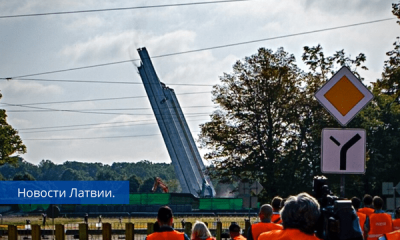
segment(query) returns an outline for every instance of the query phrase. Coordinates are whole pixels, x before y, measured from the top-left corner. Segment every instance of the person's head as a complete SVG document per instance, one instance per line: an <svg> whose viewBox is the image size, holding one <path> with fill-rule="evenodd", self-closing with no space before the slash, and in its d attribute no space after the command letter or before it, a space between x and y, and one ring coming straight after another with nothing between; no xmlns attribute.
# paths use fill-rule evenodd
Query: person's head
<svg viewBox="0 0 400 240"><path fill-rule="evenodd" d="M278 212L280 209L282 198L278 196L277 196L273 198L271 202L271 203L273 210L273 211Z"/></svg>
<svg viewBox="0 0 400 240"><path fill-rule="evenodd" d="M398 207L397 209L396 207L395 214L395 218L398 219L400 218L400 207Z"/></svg>
<svg viewBox="0 0 400 240"><path fill-rule="evenodd" d="M272 206L269 204L265 204L261 206L259 213L259 217L262 222L264 220L267 219L271 220L271 218L273 211Z"/></svg>
<svg viewBox="0 0 400 240"><path fill-rule="evenodd" d="M209 230L205 224L205 223L199 221L195 221L197 222L193 225L192 230L191 239L195 239L197 236L197 238L206 239L212 237L212 236Z"/></svg>
<svg viewBox="0 0 400 240"><path fill-rule="evenodd" d="M352 199L351 197L351 201L353 206L357 211L359 209L361 204L361 200L357 197L353 197Z"/></svg>
<svg viewBox="0 0 400 240"><path fill-rule="evenodd" d="M383 199L381 197L377 196L376 195L373 199L373 205L374 209L381 210L383 206Z"/></svg>
<svg viewBox="0 0 400 240"><path fill-rule="evenodd" d="M164 225L172 226L173 220L173 214L171 209L167 206L163 206L159 208L158 212L157 219L159 223L160 227Z"/></svg>
<svg viewBox="0 0 400 240"><path fill-rule="evenodd" d="M240 235L240 226L236 223L232 223L229 228L229 233L232 239L233 238L237 236Z"/></svg>
<svg viewBox="0 0 400 240"><path fill-rule="evenodd" d="M319 205L316 199L306 193L301 193L296 196L291 196L286 200L285 205L281 212L282 226L283 224L284 229L291 228L298 229L303 232L311 235L314 231L314 229L320 215Z"/></svg>
<svg viewBox="0 0 400 240"><path fill-rule="evenodd" d="M365 194L363 200L364 207L371 206L372 206L373 199L371 195L367 194Z"/></svg>

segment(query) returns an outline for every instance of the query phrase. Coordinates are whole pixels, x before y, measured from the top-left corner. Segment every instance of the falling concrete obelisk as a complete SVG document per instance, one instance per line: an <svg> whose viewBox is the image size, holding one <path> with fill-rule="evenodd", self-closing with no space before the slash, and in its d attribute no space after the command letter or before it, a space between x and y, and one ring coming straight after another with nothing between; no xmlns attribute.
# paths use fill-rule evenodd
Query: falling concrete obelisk
<svg viewBox="0 0 400 240"><path fill-rule="evenodd" d="M215 196L215 191L209 178L205 173L205 167L199 153L173 89L169 88L163 83L158 78L146 48L137 49L141 59L141 64L138 68L141 77L150 102L169 154L177 176L181 186L183 193L191 193L195 196L199 197L201 192L204 180L210 185L208 197Z"/></svg>

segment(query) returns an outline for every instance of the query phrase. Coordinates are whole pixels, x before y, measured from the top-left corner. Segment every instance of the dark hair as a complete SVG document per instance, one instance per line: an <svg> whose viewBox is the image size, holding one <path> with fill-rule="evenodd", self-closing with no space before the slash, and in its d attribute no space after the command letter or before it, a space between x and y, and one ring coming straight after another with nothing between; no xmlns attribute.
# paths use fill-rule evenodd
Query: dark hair
<svg viewBox="0 0 400 240"><path fill-rule="evenodd" d="M160 230L160 226L158 222L159 221L156 221L153 226L153 232L159 232Z"/></svg>
<svg viewBox="0 0 400 240"><path fill-rule="evenodd" d="M384 202L383 204L383 199L381 197L377 196L376 195L373 199L373 205L375 209L382 209Z"/></svg>
<svg viewBox="0 0 400 240"><path fill-rule="evenodd" d="M361 200L357 197L355 197L351 198L351 200L352 204L355 209L359 209L361 204Z"/></svg>
<svg viewBox="0 0 400 240"><path fill-rule="evenodd" d="M263 215L264 215L265 218L271 218L273 212L272 212L273 210L271 206L272 205L266 204L265 204L261 206L260 209L259 213Z"/></svg>
<svg viewBox="0 0 400 240"><path fill-rule="evenodd" d="M236 223L232 223L229 228L229 231L232 232L239 233L240 231L240 226Z"/></svg>
<svg viewBox="0 0 400 240"><path fill-rule="evenodd" d="M277 196L273 198L271 204L274 210L279 209L280 209L280 205L281 205L282 198L278 196Z"/></svg>
<svg viewBox="0 0 400 240"><path fill-rule="evenodd" d="M363 200L364 206L367 205L371 205L373 201L372 196L368 194L365 194Z"/></svg>
<svg viewBox="0 0 400 240"><path fill-rule="evenodd" d="M301 193L296 196L291 196L286 200L284 208L281 211L282 224L284 229L291 228L298 229L306 234L310 234L314 233L315 226L319 218L320 214L319 205L316 199L306 193Z"/></svg>
<svg viewBox="0 0 400 240"><path fill-rule="evenodd" d="M172 210L167 206L163 206L159 208L157 217L160 222L165 223L169 223L170 220L173 216Z"/></svg>

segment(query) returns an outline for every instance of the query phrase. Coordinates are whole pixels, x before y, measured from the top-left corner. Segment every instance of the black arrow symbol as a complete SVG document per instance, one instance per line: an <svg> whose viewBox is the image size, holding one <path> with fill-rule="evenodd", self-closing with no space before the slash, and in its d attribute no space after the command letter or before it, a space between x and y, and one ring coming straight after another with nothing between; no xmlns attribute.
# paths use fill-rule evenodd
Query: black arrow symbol
<svg viewBox="0 0 400 240"><path fill-rule="evenodd" d="M347 142L343 145L340 151L340 170L346 170L347 156L347 151L357 142L361 139L361 137L358 133ZM340 146L340 143L332 136L329 138L338 146Z"/></svg>

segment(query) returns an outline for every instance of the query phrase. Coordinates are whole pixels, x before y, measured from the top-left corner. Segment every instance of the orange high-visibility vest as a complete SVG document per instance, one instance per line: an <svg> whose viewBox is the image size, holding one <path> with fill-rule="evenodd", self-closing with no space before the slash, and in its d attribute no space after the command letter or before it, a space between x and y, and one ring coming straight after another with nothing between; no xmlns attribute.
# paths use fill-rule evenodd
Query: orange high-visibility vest
<svg viewBox="0 0 400 240"><path fill-rule="evenodd" d="M374 209L370 208L364 208L366 207L359 209L358 208L358 212L360 212L365 214L369 217L373 212L374 214Z"/></svg>
<svg viewBox="0 0 400 240"><path fill-rule="evenodd" d="M274 230L264 233L263 233L259 236L258 240L271 240L269 239L278 240L320 240L316 236L312 234L308 234L304 233L297 229L293 229L287 228L289 229L279 230Z"/></svg>
<svg viewBox="0 0 400 240"><path fill-rule="evenodd" d="M235 237L234 236L233 240L247 240L244 236L240 235L239 235Z"/></svg>
<svg viewBox="0 0 400 240"><path fill-rule="evenodd" d="M392 221L392 223L393 231L400 230L400 219L396 219Z"/></svg>
<svg viewBox="0 0 400 240"><path fill-rule="evenodd" d="M156 232L151 234L147 236L146 240L184 240L184 233L179 232L175 230L172 231L158 232Z"/></svg>
<svg viewBox="0 0 400 240"><path fill-rule="evenodd" d="M280 214L276 214L274 213L271 218L271 222L274 223L278 224L282 223L282 219L280 218Z"/></svg>
<svg viewBox="0 0 400 240"><path fill-rule="evenodd" d="M254 223L251 227L251 230L252 236L254 240L257 240L260 234L264 232L267 232L273 230L280 230L284 228L280 225L272 223L266 223L260 222L255 224Z"/></svg>
<svg viewBox="0 0 400 240"><path fill-rule="evenodd" d="M378 240L379 237L386 233L388 233L392 231L392 220L390 215L386 213L374 213L370 215L370 230L368 234L368 240Z"/></svg>
<svg viewBox="0 0 400 240"><path fill-rule="evenodd" d="M359 223L361 227L362 231L363 235L364 233L364 226L366 219L367 215L363 213L357 212L358 217L359 219Z"/></svg>
<svg viewBox="0 0 400 240"><path fill-rule="evenodd" d="M389 232L391 233L386 233L385 236L387 240L399 240L400 238L400 230L396 230L398 231Z"/></svg>

